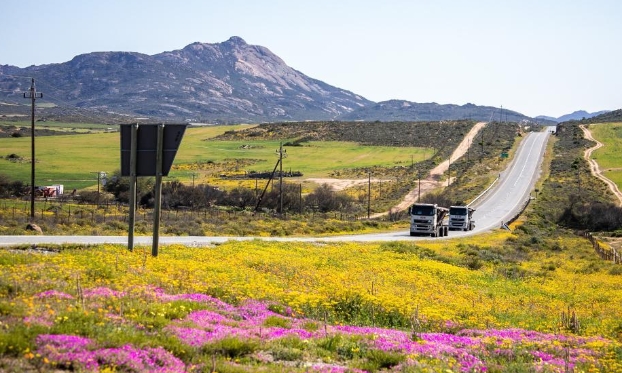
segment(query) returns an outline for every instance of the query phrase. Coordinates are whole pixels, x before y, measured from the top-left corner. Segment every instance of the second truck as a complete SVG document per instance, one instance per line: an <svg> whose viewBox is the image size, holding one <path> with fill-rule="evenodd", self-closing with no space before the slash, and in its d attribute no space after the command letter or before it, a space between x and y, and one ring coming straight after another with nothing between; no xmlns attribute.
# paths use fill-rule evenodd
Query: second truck
<svg viewBox="0 0 622 373"><path fill-rule="evenodd" d="M450 230L460 230L467 231L471 230L475 227L475 223L473 219L473 212L476 210L467 206L450 206L449 211L449 221L448 225Z"/></svg>

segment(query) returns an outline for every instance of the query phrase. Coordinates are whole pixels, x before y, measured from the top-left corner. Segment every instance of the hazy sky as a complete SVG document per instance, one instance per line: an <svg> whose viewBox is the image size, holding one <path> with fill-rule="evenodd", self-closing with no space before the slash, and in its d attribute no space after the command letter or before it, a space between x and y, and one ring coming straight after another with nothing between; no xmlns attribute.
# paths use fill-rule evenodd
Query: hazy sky
<svg viewBox="0 0 622 373"><path fill-rule="evenodd" d="M295 69L331 85L357 93L373 101L400 99L411 101L494 106L515 110L529 116L545 115L558 116L582 109L590 112L622 108L622 0L383 0L187 0L175 1L153 0L3 0L0 6L0 63L22 67L70 61L75 55L97 51L132 51L150 54L179 49L193 42L218 43L237 35L249 43L266 47Z"/></svg>

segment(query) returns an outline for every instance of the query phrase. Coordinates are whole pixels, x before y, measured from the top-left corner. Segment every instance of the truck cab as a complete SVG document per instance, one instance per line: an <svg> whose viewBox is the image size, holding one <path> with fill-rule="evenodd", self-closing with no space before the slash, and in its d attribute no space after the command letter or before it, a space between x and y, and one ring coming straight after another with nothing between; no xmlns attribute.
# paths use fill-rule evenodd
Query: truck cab
<svg viewBox="0 0 622 373"><path fill-rule="evenodd" d="M439 237L446 236L448 231L447 226L442 223L448 211L448 208L440 207L436 204L415 203L409 208L410 222L410 236L423 235L429 235L433 237Z"/></svg>
<svg viewBox="0 0 622 373"><path fill-rule="evenodd" d="M472 218L473 212L476 210L467 206L450 206L449 211L449 221L448 225L450 230L461 230L466 231L474 229L475 223Z"/></svg>

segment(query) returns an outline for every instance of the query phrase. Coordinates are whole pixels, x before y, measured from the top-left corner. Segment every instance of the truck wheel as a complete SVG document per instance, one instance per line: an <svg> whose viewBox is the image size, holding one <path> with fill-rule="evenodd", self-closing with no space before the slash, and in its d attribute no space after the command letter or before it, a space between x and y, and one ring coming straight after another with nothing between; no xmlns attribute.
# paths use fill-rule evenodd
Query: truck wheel
<svg viewBox="0 0 622 373"><path fill-rule="evenodd" d="M415 236L415 233L414 232L410 232L410 236Z"/></svg>

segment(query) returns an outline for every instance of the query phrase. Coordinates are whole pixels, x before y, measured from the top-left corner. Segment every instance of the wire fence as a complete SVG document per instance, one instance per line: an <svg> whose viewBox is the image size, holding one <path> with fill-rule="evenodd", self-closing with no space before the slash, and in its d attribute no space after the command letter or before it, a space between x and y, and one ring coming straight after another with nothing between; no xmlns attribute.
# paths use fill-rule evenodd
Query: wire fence
<svg viewBox="0 0 622 373"><path fill-rule="evenodd" d="M274 218L283 219L332 219L344 221L354 221L366 219L362 216L340 212L332 212L324 213L311 211L303 214L288 212L280 214L271 210L250 211L245 209L225 209L218 207L204 207L194 209L190 208L178 209L162 209L160 219L163 226L181 227L188 222L208 222L219 226L230 220L262 220ZM129 223L129 208L126 204L111 202L96 204L85 203L79 204L49 200L36 203L34 222L39 224L56 225L88 224L93 226L103 224L113 225L118 228L123 229L120 223ZM0 201L0 221L11 221L11 225L26 225L32 220L30 216L30 203L19 201ZM153 224L154 218L154 210L150 208L136 208L135 223Z"/></svg>
<svg viewBox="0 0 622 373"><path fill-rule="evenodd" d="M607 247L601 244L591 233L587 232L583 232L582 235L590 241L593 247L596 252L602 259L610 261L616 264L622 264L622 256L615 248L611 247Z"/></svg>

